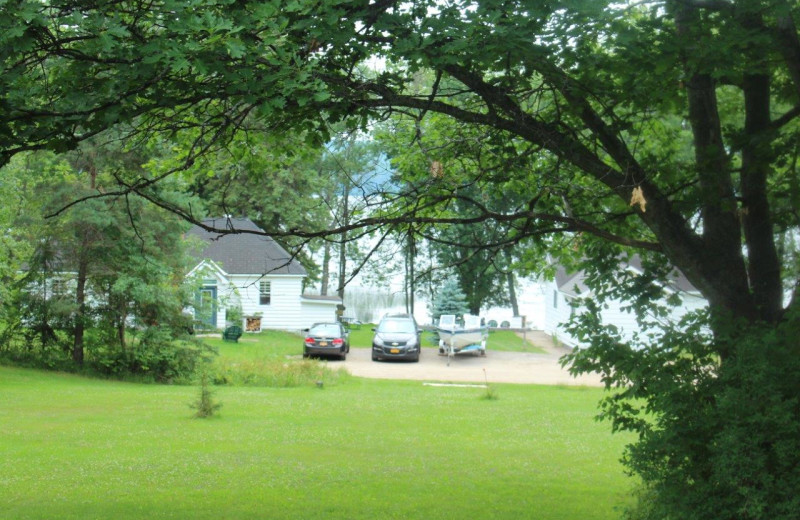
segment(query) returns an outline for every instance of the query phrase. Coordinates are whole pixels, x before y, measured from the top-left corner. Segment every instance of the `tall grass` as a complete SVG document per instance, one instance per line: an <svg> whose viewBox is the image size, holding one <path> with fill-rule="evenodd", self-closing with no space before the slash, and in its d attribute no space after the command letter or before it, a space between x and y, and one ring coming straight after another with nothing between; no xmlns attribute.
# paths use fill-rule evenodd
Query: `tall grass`
<svg viewBox="0 0 800 520"><path fill-rule="evenodd" d="M325 361L301 358L303 337L296 334L279 331L265 331L257 334L244 334L238 343L225 342L218 338L203 338L206 342L218 350L219 354L210 367L211 380L217 385L277 387L317 386L319 382L327 386L338 384L350 376L344 369L331 369Z"/></svg>
<svg viewBox="0 0 800 520"><path fill-rule="evenodd" d="M271 359L257 359L241 361L234 361L223 358L215 362L213 368L213 383L219 385L248 386L283 387L314 386L321 382L327 385L336 384L346 379L349 375L344 369L332 369L328 367L327 363L312 359L283 361Z"/></svg>

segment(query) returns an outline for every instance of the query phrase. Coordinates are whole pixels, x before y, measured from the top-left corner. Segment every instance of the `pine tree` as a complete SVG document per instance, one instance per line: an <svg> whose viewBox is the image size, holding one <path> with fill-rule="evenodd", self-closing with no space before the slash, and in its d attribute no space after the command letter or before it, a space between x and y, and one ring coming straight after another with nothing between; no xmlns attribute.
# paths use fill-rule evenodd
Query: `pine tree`
<svg viewBox="0 0 800 520"><path fill-rule="evenodd" d="M433 307L432 316L434 321L438 320L442 314L446 315L451 314L459 316L469 312L469 307L467 303L465 295L456 279L452 278L444 282L435 298Z"/></svg>

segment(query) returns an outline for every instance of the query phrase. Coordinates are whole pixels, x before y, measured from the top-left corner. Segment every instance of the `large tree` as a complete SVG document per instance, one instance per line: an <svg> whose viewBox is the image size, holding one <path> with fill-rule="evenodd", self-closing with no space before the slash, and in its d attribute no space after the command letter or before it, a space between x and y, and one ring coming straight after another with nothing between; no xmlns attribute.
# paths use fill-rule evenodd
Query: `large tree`
<svg viewBox="0 0 800 520"><path fill-rule="evenodd" d="M522 157L528 169L526 201L499 211L460 195L459 184L513 182L520 169L495 170L476 179L448 180L433 157L427 174L383 197L394 206L331 230L292 231L302 236L349 231L360 226L492 222L507 223L515 240L544 233L568 233L580 253L616 258L609 244L649 254L656 272L667 262L681 270L709 301L714 334L707 352L690 351L670 358L624 355L606 335L605 350L590 352L587 364L603 371L608 382L630 388L661 419L659 436L619 408L609 410L618 427L634 429L643 436L633 468L651 482L678 482L673 488L655 486L663 501L701 518L715 512L731 518L791 517L798 452L788 439L797 438L797 359L798 270L792 237L797 234L800 193L797 166L800 107L800 40L794 20L800 15L799 2L787 0L666 0L638 3L554 1L452 1L158 0L151 2L21 0L0 5L0 166L19 151L40 148L62 150L116 123L137 119L136 132L192 132L193 141L176 169L246 128L252 118L272 129L300 128L324 142L327 124L341 120L365 127L370 118L398 114L420 121L437 113L482 135L497 157ZM759 458L758 470L738 478L723 449L749 437L738 433L770 430L774 435L745 443ZM467 217L440 210L456 196L474 208ZM148 193L158 175L131 182L124 191ZM755 396L746 415L734 413L735 397ZM376 58L386 66L370 74L362 65ZM684 349L669 336L660 352ZM696 497L724 497L703 506ZM159 202L191 218L184 207ZM594 264L611 271L613 260ZM677 409L692 417L681 422Z"/></svg>
<svg viewBox="0 0 800 520"><path fill-rule="evenodd" d="M142 151L125 150L108 142L86 142L78 150L58 157L46 152L28 153L15 158L11 166L3 169L3 180L26 188L18 193L20 201L15 218L5 223L23 243L13 251L17 254L27 253L16 280L4 288L9 296L2 301L0 336L0 348L12 357L21 356L42 364L65 361L50 351L57 347L68 353L73 365L83 365L86 360L92 368L110 372L139 372L169 379L181 363L193 363L196 357L175 340L186 335L189 321L183 314L193 289L185 279L189 264L181 234L189 227L184 221L138 197L92 199L64 210L64 203L76 197L115 190L130 170L147 161ZM164 197L181 198L173 181L160 186ZM54 212L60 212L58 218L46 218Z"/></svg>

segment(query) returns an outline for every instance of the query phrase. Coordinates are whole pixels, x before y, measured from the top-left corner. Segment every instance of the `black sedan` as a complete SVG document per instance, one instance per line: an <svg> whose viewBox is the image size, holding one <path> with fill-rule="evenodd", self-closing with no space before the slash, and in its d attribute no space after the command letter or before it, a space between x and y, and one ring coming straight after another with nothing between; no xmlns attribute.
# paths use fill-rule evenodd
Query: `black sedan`
<svg viewBox="0 0 800 520"><path fill-rule="evenodd" d="M408 315L390 315L384 317L375 329L372 345L372 361L396 359L404 359L416 362L420 359L421 346L420 339L420 330L412 316Z"/></svg>
<svg viewBox="0 0 800 520"><path fill-rule="evenodd" d="M319 323L315 324L310 328L305 330L303 357L308 358L309 356L328 355L337 356L343 360L345 359L350 347L349 342L349 335L341 323L332 322L334 323Z"/></svg>

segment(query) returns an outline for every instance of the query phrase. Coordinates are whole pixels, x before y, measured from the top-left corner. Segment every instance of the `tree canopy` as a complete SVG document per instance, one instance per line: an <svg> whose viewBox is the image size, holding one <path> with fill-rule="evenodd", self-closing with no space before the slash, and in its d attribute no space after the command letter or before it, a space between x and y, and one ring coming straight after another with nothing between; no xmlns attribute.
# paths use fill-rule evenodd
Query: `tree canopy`
<svg viewBox="0 0 800 520"><path fill-rule="evenodd" d="M527 157L540 182L528 190L525 204L500 213L483 208L477 219L515 223L522 235L557 230L589 233L615 243L661 253L683 271L715 307L741 317L776 322L783 314L783 278L793 285L797 267L781 265L775 243L776 233L796 228L798 195L796 165L800 83L800 45L793 19L798 8L794 1L657 1L627 5L609 2L544 2L396 1L348 2L202 0L139 2L22 1L5 3L0 10L3 118L0 122L0 165L21 150L43 148L62 150L121 121L136 121L133 132L191 133L192 143L182 158L185 164L254 123L264 128L307 130L309 138L323 140L332 121L364 126L369 118L400 112L415 120L436 112L479 131L498 157ZM403 212L385 216L383 223L399 218L428 222L455 219L426 214L423 210L453 196L452 190L431 179ZM387 66L371 73L363 63L380 58ZM499 172L479 179L491 184L503 180ZM146 189L154 179L141 179L130 190ZM433 82L420 81L421 71L431 71Z"/></svg>

